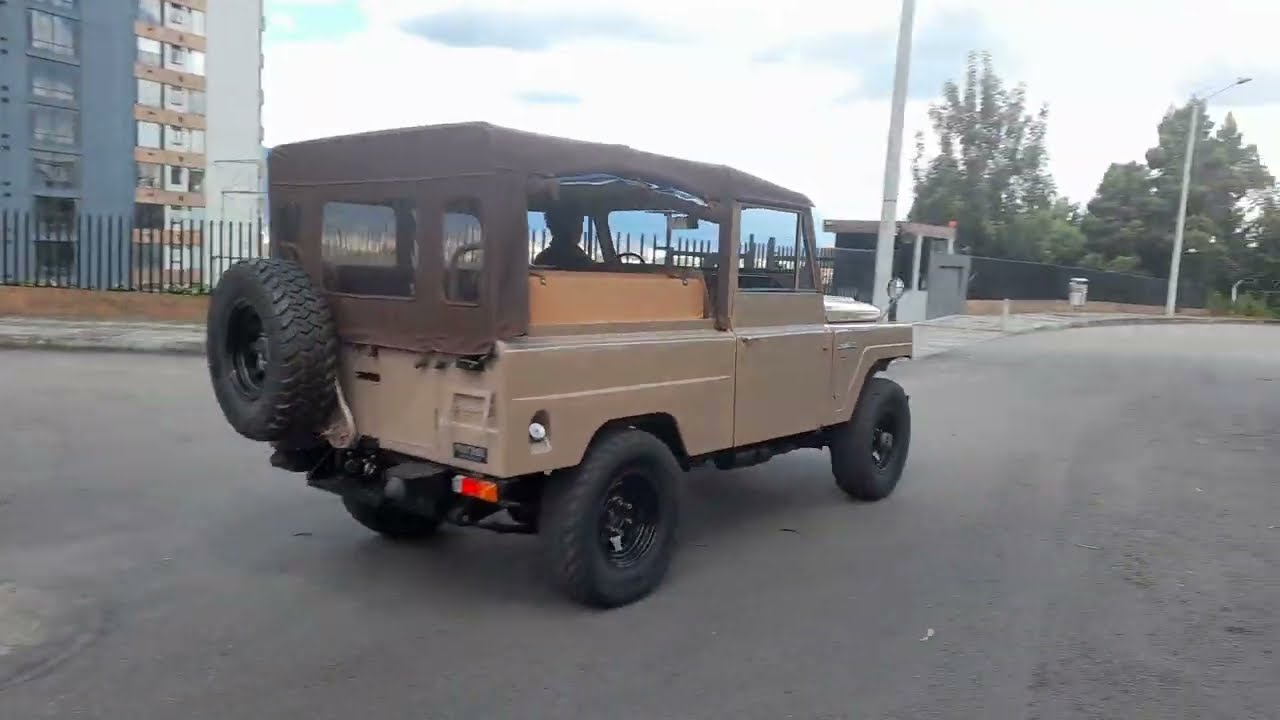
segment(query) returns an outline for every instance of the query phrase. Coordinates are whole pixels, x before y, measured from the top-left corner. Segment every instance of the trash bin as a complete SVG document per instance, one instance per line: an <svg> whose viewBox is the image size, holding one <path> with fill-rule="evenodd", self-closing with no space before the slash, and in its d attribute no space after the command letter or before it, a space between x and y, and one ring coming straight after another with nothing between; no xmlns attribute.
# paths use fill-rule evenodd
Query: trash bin
<svg viewBox="0 0 1280 720"><path fill-rule="evenodd" d="M1089 279L1076 277L1070 279L1068 287L1068 296L1070 307L1074 310L1082 310L1087 302L1088 287Z"/></svg>

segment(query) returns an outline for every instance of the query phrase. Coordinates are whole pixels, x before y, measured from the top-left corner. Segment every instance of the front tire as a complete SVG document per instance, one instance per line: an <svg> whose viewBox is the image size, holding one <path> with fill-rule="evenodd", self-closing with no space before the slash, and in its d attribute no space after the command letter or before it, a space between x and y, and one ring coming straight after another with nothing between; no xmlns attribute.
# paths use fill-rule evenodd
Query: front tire
<svg viewBox="0 0 1280 720"><path fill-rule="evenodd" d="M354 519L365 527L391 540L404 541L420 540L436 534L442 521L442 517L432 517L411 513L388 503L374 505L358 499L343 497L343 505Z"/></svg>
<svg viewBox="0 0 1280 720"><path fill-rule="evenodd" d="M678 484L682 469L669 448L655 436L634 428L609 433L593 442L580 466L549 478L543 496L539 526L547 562L555 584L573 600L589 606L608 608L629 604L650 594L663 580L673 552L678 512Z"/></svg>
<svg viewBox="0 0 1280 720"><path fill-rule="evenodd" d="M853 499L868 502L879 501L889 496L898 484L908 455L911 430L911 417L907 394L899 384L886 378L872 377L865 384L853 416L849 421L834 429L830 444L831 465L838 487Z"/></svg>

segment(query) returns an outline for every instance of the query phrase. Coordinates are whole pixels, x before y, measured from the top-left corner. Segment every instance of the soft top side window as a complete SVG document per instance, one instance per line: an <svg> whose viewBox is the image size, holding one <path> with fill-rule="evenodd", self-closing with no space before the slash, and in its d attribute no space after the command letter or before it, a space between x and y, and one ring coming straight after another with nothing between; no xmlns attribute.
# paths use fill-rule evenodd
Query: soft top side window
<svg viewBox="0 0 1280 720"><path fill-rule="evenodd" d="M483 225L481 209L478 201L472 198L454 199L446 204L443 216L443 226L442 243L445 299L450 302L471 305L480 304L483 277L484 251Z"/></svg>
<svg viewBox="0 0 1280 720"><path fill-rule="evenodd" d="M325 287L330 291L343 294L400 297L414 297L417 265L417 234L418 212L410 200L390 200L381 203L328 202L323 205L321 250Z"/></svg>

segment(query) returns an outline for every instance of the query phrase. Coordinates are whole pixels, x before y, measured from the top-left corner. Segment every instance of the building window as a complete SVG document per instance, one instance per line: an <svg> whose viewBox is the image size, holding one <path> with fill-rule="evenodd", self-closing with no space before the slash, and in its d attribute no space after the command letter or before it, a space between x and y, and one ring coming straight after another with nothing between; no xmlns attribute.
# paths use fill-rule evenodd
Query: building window
<svg viewBox="0 0 1280 720"><path fill-rule="evenodd" d="M137 146L142 148L159 149L162 147L161 133L161 126L156 123L144 121L137 121Z"/></svg>
<svg viewBox="0 0 1280 720"><path fill-rule="evenodd" d="M34 218L40 236L50 239L66 239L74 232L76 216L76 201L71 198L43 197L38 195L34 200Z"/></svg>
<svg viewBox="0 0 1280 720"><path fill-rule="evenodd" d="M173 70L203 76L205 72L205 54L201 51L195 50L172 44L164 44L165 54L164 67Z"/></svg>
<svg viewBox="0 0 1280 720"><path fill-rule="evenodd" d="M206 171L198 169L189 169L189 189L191 193L203 194L204 190L203 184Z"/></svg>
<svg viewBox="0 0 1280 720"><path fill-rule="evenodd" d="M35 239L33 243L35 260L40 272L50 279L57 278L69 281L75 264L76 254L75 236L77 207L75 199L37 196L34 200Z"/></svg>
<svg viewBox="0 0 1280 720"><path fill-rule="evenodd" d="M79 68L76 66L32 57L30 61L30 91L32 99L36 101L75 105L77 99L77 91Z"/></svg>
<svg viewBox="0 0 1280 720"><path fill-rule="evenodd" d="M147 106L158 108L162 106L162 84L154 81L142 79L137 79L137 104Z"/></svg>
<svg viewBox="0 0 1280 720"><path fill-rule="evenodd" d="M76 41L77 21L37 10L30 10L30 45L32 49L72 58L77 57L77 45Z"/></svg>
<svg viewBox="0 0 1280 720"><path fill-rule="evenodd" d="M159 230L165 228L165 206L160 204L144 203L136 203L135 208L134 223L135 229L150 230Z"/></svg>
<svg viewBox="0 0 1280 720"><path fill-rule="evenodd" d="M189 97L190 93L188 89L165 84L164 89L164 105L165 109L183 113L188 112L190 101Z"/></svg>
<svg viewBox="0 0 1280 720"><path fill-rule="evenodd" d="M202 115L206 114L206 96L204 91L192 90L187 91L188 101L188 112Z"/></svg>
<svg viewBox="0 0 1280 720"><path fill-rule="evenodd" d="M168 226L197 224L203 222L206 217L205 209L200 207L192 207L173 205L167 206L165 219Z"/></svg>
<svg viewBox="0 0 1280 720"><path fill-rule="evenodd" d="M194 151L192 140L193 131L183 127L169 125L165 126L164 135L164 149L183 152Z"/></svg>
<svg viewBox="0 0 1280 720"><path fill-rule="evenodd" d="M32 151L33 167L33 183L37 189L70 190L78 186L78 165L79 159L77 155L39 151Z"/></svg>
<svg viewBox="0 0 1280 720"><path fill-rule="evenodd" d="M471 200L451 202L446 208L443 218L443 258L445 297L448 301L469 304L479 304L483 262L483 232L478 203Z"/></svg>
<svg viewBox="0 0 1280 720"><path fill-rule="evenodd" d="M142 22L152 25L161 25L162 21L161 16L161 0L138 0L138 6L137 19Z"/></svg>
<svg viewBox="0 0 1280 720"><path fill-rule="evenodd" d="M136 163L136 177L137 175L136 187L146 189L160 189L162 185L164 166L158 164L148 163Z"/></svg>
<svg viewBox="0 0 1280 720"><path fill-rule="evenodd" d="M77 13L79 8L78 5L79 0L32 0L31 4L43 6L59 11L70 13Z"/></svg>
<svg viewBox="0 0 1280 720"><path fill-rule="evenodd" d="M164 22L166 27L183 32L201 35L205 35L205 12L171 2L166 2Z"/></svg>
<svg viewBox="0 0 1280 720"><path fill-rule="evenodd" d="M163 46L160 42L149 38L137 37L137 62L148 67L161 67Z"/></svg>
<svg viewBox="0 0 1280 720"><path fill-rule="evenodd" d="M205 114L206 110L205 99L205 92L178 87L167 84L164 88L164 108L182 113Z"/></svg>
<svg viewBox="0 0 1280 720"><path fill-rule="evenodd" d="M75 266L76 246L73 235L75 231L51 230L48 236L42 235L34 242L35 260L46 280L56 280L58 284L71 282Z"/></svg>
<svg viewBox="0 0 1280 720"><path fill-rule="evenodd" d="M167 180L165 189L174 192L186 192L188 189L188 169L180 166L168 166Z"/></svg>
<svg viewBox="0 0 1280 720"><path fill-rule="evenodd" d="M35 105L31 105L32 144L64 148L74 148L78 143L78 114L75 110Z"/></svg>
<svg viewBox="0 0 1280 720"><path fill-rule="evenodd" d="M329 202L324 205L321 246L325 285L337 293L413 297L417 263L417 212L408 202L398 201L385 204L364 204Z"/></svg>
<svg viewBox="0 0 1280 720"><path fill-rule="evenodd" d="M205 130L191 129L175 126L165 126L164 149L181 152L205 153Z"/></svg>

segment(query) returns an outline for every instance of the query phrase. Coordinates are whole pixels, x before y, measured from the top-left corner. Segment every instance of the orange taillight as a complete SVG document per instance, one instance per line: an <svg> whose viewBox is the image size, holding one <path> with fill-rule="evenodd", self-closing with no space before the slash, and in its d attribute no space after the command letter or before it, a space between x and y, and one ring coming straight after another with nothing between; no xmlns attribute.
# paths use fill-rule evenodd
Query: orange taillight
<svg viewBox="0 0 1280 720"><path fill-rule="evenodd" d="M455 493L493 503L497 503L499 495L497 483L472 477L459 475L454 478L453 484Z"/></svg>

